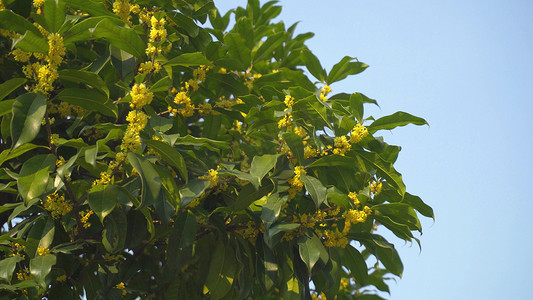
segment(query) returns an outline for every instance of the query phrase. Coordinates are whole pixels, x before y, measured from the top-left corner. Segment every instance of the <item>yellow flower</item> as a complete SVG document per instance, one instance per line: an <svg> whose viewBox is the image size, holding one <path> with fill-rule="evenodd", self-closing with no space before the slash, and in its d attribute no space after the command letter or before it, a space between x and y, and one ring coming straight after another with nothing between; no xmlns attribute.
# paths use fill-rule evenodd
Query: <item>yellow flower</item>
<svg viewBox="0 0 533 300"><path fill-rule="evenodd" d="M11 53L16 61L21 62L27 62L29 61L31 57L31 53L30 52L26 52L18 48L17 48L12 51L11 52Z"/></svg>
<svg viewBox="0 0 533 300"><path fill-rule="evenodd" d="M150 22L151 20L151 28L149 36L149 41L152 42L158 42L166 40L167 32L164 26L166 22L164 18L163 18L159 20L154 16L152 16Z"/></svg>
<svg viewBox="0 0 533 300"><path fill-rule="evenodd" d="M115 0L113 4L113 13L114 13L119 16L122 20L128 24L130 24L130 0Z"/></svg>
<svg viewBox="0 0 533 300"><path fill-rule="evenodd" d="M323 101L327 101L327 95L332 91L330 87L327 85L325 85L321 90L320 99Z"/></svg>
<svg viewBox="0 0 533 300"><path fill-rule="evenodd" d="M28 268L25 268L18 272L17 273L17 279L21 281L23 280L27 280L31 277L30 272Z"/></svg>
<svg viewBox="0 0 533 300"><path fill-rule="evenodd" d="M211 168L208 172L208 175L199 176L198 178L200 179L209 180L210 182L210 188L216 186L218 182L218 173L216 170L212 169Z"/></svg>
<svg viewBox="0 0 533 300"><path fill-rule="evenodd" d="M50 142L52 145L57 144L57 143L59 140L59 134L51 134L50 138Z"/></svg>
<svg viewBox="0 0 533 300"><path fill-rule="evenodd" d="M148 62L141 63L138 70L141 74L147 74L152 72L157 73L161 70L161 65L157 62L152 63L152 61L146 61Z"/></svg>
<svg viewBox="0 0 533 300"><path fill-rule="evenodd" d="M36 87L35 88L35 92L39 92L46 94L54 89L52 85L53 83L58 77L57 69L54 67L50 65L44 65L40 66L37 72L37 76L38 82Z"/></svg>
<svg viewBox="0 0 533 300"><path fill-rule="evenodd" d="M66 163L66 160L61 156L59 156L58 160L56 162L56 167L58 168L62 166Z"/></svg>
<svg viewBox="0 0 533 300"><path fill-rule="evenodd" d="M128 114L125 121L129 122L128 126L128 130L133 131L138 133L144 129L148 121L148 117L144 112L136 110L131 110Z"/></svg>
<svg viewBox="0 0 533 300"><path fill-rule="evenodd" d="M371 192L375 195L377 195L381 193L382 187L382 182L378 181L375 181L371 183L370 188Z"/></svg>
<svg viewBox="0 0 533 300"><path fill-rule="evenodd" d="M183 116L184 117L189 117L193 115L194 113L194 105L191 104L191 100L187 95L187 93L182 91L177 93L174 99L174 103L175 103L181 106L180 108L176 109L172 109L173 114L179 114Z"/></svg>
<svg viewBox="0 0 533 300"><path fill-rule="evenodd" d="M125 289L125 284L122 282L121 282L114 287L116 288L120 290L121 290L123 296L124 296L128 293L127 292Z"/></svg>
<svg viewBox="0 0 533 300"><path fill-rule="evenodd" d="M59 276L55 279L59 282L65 282L67 278L68 277L64 274Z"/></svg>
<svg viewBox="0 0 533 300"><path fill-rule="evenodd" d="M319 150L315 149L308 145L308 146L305 147L304 152L304 158L306 159L314 157L317 157L319 152L317 151Z"/></svg>
<svg viewBox="0 0 533 300"><path fill-rule="evenodd" d="M203 103L198 106L198 112L200 115L201 116L206 116L213 112L213 108L212 108L211 104L207 103Z"/></svg>
<svg viewBox="0 0 533 300"><path fill-rule="evenodd" d="M353 200L355 206L356 206L360 204L360 202L357 197L357 194L354 192L350 192L348 195L349 198Z"/></svg>
<svg viewBox="0 0 533 300"><path fill-rule="evenodd" d="M90 221L89 223L88 221L90 217L90 216L95 212L89 209L88 210L82 211L79 213L81 217L81 219L80 220L84 228L89 228L91 225Z"/></svg>
<svg viewBox="0 0 533 300"><path fill-rule="evenodd" d="M33 5L35 8L39 8L43 6L45 1L46 0L33 0Z"/></svg>
<svg viewBox="0 0 533 300"><path fill-rule="evenodd" d="M360 124L357 124L353 129L350 136L350 142L353 143L357 143L361 141L362 139L368 135L368 131L366 127Z"/></svg>
<svg viewBox="0 0 533 300"><path fill-rule="evenodd" d="M348 141L345 135L340 137L336 137L334 140L335 149L334 147L333 152L335 154L337 154L343 156L348 152L351 150L351 145Z"/></svg>
<svg viewBox="0 0 533 300"><path fill-rule="evenodd" d="M57 219L65 215L71 211L72 209L72 204L68 203L63 195L61 196L58 195L56 191L46 197L46 201L44 204L44 208L51 213L52 217L52 218Z"/></svg>
<svg viewBox="0 0 533 300"><path fill-rule="evenodd" d="M50 254L50 250L48 248L41 246L42 247L38 247L37 252L38 255L41 256L42 256Z"/></svg>
<svg viewBox="0 0 533 300"><path fill-rule="evenodd" d="M151 103L153 98L153 93L149 91L144 83L140 84L136 84L132 87L132 91L130 93L132 99L131 102L130 107L140 109L144 106Z"/></svg>
<svg viewBox="0 0 533 300"><path fill-rule="evenodd" d="M338 247L345 248L348 243L348 239L343 235L343 233L336 231L326 230L325 229L324 234L325 239L324 244L327 247Z"/></svg>
<svg viewBox="0 0 533 300"><path fill-rule="evenodd" d="M295 98L289 95L286 95L284 101L285 105L289 108L293 106L294 104L294 102Z"/></svg>
<svg viewBox="0 0 533 300"><path fill-rule="evenodd" d="M278 121L278 128L288 127L288 126L292 125L292 114L290 113L286 113L280 121Z"/></svg>
<svg viewBox="0 0 533 300"><path fill-rule="evenodd" d="M60 65L62 61L65 54L65 48L63 42L63 38L57 33L53 33L48 35L48 42L49 48L47 60L48 62L51 66L55 66Z"/></svg>
<svg viewBox="0 0 533 300"><path fill-rule="evenodd" d="M93 186L100 185L106 185L110 184L111 180L111 176L109 173L105 172L101 172L100 175L100 179L96 179L93 183Z"/></svg>

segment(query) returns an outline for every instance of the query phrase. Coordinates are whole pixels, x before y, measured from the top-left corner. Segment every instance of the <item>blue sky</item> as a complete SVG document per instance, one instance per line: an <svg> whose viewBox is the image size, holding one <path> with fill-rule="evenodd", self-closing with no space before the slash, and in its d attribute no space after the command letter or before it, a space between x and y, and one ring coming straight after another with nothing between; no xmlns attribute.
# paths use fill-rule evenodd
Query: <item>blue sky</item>
<svg viewBox="0 0 533 300"><path fill-rule="evenodd" d="M410 246L392 238L397 244L405 266L404 277L396 283L391 282L391 299L531 299L529 275L533 266L531 254L533 247L533 203L528 189L533 186L532 100L533 90L533 1L454 0L408 1L332 0L328 2L312 0L283 0L281 18L288 26L299 20L298 33L315 32L315 37L307 44L328 70L345 55L356 57L371 66L365 72L332 85L333 92L361 92L377 100L381 107L366 110L376 118L400 110L423 117L430 123L430 127L409 126L382 133L386 141L403 147L396 167L402 173L409 192L420 196L435 209L436 221L424 220L425 225L421 253L416 245ZM245 0L214 0L221 11L245 4Z"/></svg>

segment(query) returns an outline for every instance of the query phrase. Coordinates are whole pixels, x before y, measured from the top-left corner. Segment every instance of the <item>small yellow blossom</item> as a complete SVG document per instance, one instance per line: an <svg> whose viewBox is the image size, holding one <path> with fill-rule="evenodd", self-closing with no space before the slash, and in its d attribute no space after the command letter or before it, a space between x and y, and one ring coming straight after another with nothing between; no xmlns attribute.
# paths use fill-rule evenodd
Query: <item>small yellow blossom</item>
<svg viewBox="0 0 533 300"><path fill-rule="evenodd" d="M294 102L295 98L289 95L286 95L284 101L285 105L289 108L293 106L294 104Z"/></svg>
<svg viewBox="0 0 533 300"><path fill-rule="evenodd" d="M328 86L330 85L325 85L321 90L320 99L323 101L327 101L327 95L332 91L330 87Z"/></svg>
<svg viewBox="0 0 533 300"><path fill-rule="evenodd" d="M64 274L59 276L55 279L59 282L65 282L67 280L67 276Z"/></svg>
<svg viewBox="0 0 533 300"><path fill-rule="evenodd" d="M217 185L219 177L218 178L218 173L216 170L212 169L210 169L207 175L200 176L198 177L199 179L208 180L210 181L210 185L209 187L211 188Z"/></svg>
<svg viewBox="0 0 533 300"><path fill-rule="evenodd" d="M59 140L59 134L51 134L50 139L50 143L53 145L57 144L57 143Z"/></svg>
<svg viewBox="0 0 533 300"><path fill-rule="evenodd" d="M214 112L212 107L211 104L207 103L203 103L199 105L198 106L198 112L200 116L206 116Z"/></svg>
<svg viewBox="0 0 533 300"><path fill-rule="evenodd" d="M21 281L30 279L31 275L30 276L30 272L28 268L25 268L18 272L17 273L17 279Z"/></svg>
<svg viewBox="0 0 533 300"><path fill-rule="evenodd" d="M35 91L38 92L45 94L53 90L53 86L52 86L55 80L59 77L56 68L49 65L41 65L38 70L37 72L37 76L38 82L36 88L35 86Z"/></svg>
<svg viewBox="0 0 533 300"><path fill-rule="evenodd" d="M362 139L368 135L368 131L366 127L360 124L357 124L353 129L350 136L350 142L353 143L357 143L361 141Z"/></svg>
<svg viewBox="0 0 533 300"><path fill-rule="evenodd" d="M286 113L280 121L278 121L278 128L288 127L288 126L292 125L292 114L290 113Z"/></svg>
<svg viewBox="0 0 533 300"><path fill-rule="evenodd" d="M352 199L353 202L355 206L357 206L361 203L360 202L357 197L357 193L354 192L350 192L348 195L349 198Z"/></svg>
<svg viewBox="0 0 533 300"><path fill-rule="evenodd" d="M48 248L41 246L42 247L38 247L37 252L38 255L41 256L42 256L50 254L50 250Z"/></svg>
<svg viewBox="0 0 533 300"><path fill-rule="evenodd" d="M122 295L124 296L128 293L127 292L125 288L125 284L122 282L121 282L114 287L118 289L121 290Z"/></svg>
<svg viewBox="0 0 533 300"><path fill-rule="evenodd" d="M317 157L319 153L317 149L315 149L312 147L308 145L307 145L304 150L304 158L306 159L310 158Z"/></svg>
<svg viewBox="0 0 533 300"><path fill-rule="evenodd" d="M153 98L153 93L149 91L144 83L140 83L142 84L135 84L132 88L132 90L130 94L132 99L131 102L130 106L133 108L140 109L144 106L151 103Z"/></svg>
<svg viewBox="0 0 533 300"><path fill-rule="evenodd" d="M57 219L65 215L71 211L72 209L72 204L68 203L63 195L61 196L58 195L56 191L46 197L46 201L44 204L44 208L51 213L52 217L52 218Z"/></svg>
<svg viewBox="0 0 533 300"><path fill-rule="evenodd" d="M56 162L56 167L58 168L62 166L66 163L66 160L61 156L59 156L58 160Z"/></svg>
<svg viewBox="0 0 533 300"><path fill-rule="evenodd" d="M166 22L164 18L163 18L159 20L154 16L152 16L150 21L151 25L151 28L149 36L149 41L153 43L156 42L160 42L165 40L167 35L167 32L164 26Z"/></svg>
<svg viewBox="0 0 533 300"><path fill-rule="evenodd" d="M161 69L161 65L157 62L152 63L152 61L146 61L148 62L141 63L138 70L141 74L147 74L152 72L154 73L158 73Z"/></svg>
<svg viewBox="0 0 533 300"><path fill-rule="evenodd" d="M371 192L375 195L377 195L381 193L382 187L382 182L380 181L375 181L371 183L370 188Z"/></svg>
<svg viewBox="0 0 533 300"><path fill-rule="evenodd" d="M81 219L80 220L84 228L89 228L91 225L90 221L89 223L88 221L90 217L90 216L95 212L90 209L84 211L82 211L79 213L81 217Z"/></svg>
<svg viewBox="0 0 533 300"><path fill-rule="evenodd" d="M49 49L47 59L48 63L52 66L58 66L63 61L63 57L66 53L65 48L63 42L63 38L57 33L53 33L48 35L48 41Z"/></svg>
<svg viewBox="0 0 533 300"><path fill-rule="evenodd" d="M351 150L351 145L348 141L345 135L340 137L336 137L334 140L335 149L334 147L333 152L335 154L337 154L343 156L348 152Z"/></svg>
<svg viewBox="0 0 533 300"><path fill-rule="evenodd" d="M100 179L96 179L93 183L93 186L100 185L107 185L111 183L111 175L107 172L101 172L100 175Z"/></svg>
<svg viewBox="0 0 533 300"><path fill-rule="evenodd" d="M12 51L11 52L11 53L16 61L21 62L29 62L30 58L31 58L31 54L30 52L26 52L18 48L17 48Z"/></svg>
<svg viewBox="0 0 533 300"><path fill-rule="evenodd" d="M337 231L325 230L324 233L325 240L324 242L324 246L329 247L338 247L345 248L348 243L348 239L343 235L343 233Z"/></svg>
<svg viewBox="0 0 533 300"><path fill-rule="evenodd" d="M115 0L113 4L113 13L114 13L120 17L125 23L130 24L130 0Z"/></svg>

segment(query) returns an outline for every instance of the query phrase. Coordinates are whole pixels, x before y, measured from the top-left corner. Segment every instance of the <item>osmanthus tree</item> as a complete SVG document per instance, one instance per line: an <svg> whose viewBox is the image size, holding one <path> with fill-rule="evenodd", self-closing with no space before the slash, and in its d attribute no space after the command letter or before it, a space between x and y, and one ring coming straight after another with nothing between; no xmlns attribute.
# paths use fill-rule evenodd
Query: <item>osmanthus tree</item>
<svg viewBox="0 0 533 300"><path fill-rule="evenodd" d="M58 0L1 0L0 5L0 214L0 298L95 299L198 299L313 299L380 299L375 290L388 291L386 279L391 275L401 276L404 267L393 245L374 231L384 226L402 240L419 242L412 232L422 231L418 215L433 218L433 210L418 197L407 193L401 176L393 166L401 147L386 144L377 133L409 124L424 125L426 121L402 111L376 119L364 115L363 106L377 102L360 93L333 93L329 85L366 69L367 65L347 55L327 72L304 43L314 34L294 34L295 27L271 22L282 11L275 1L261 4L254 0L221 16L211 0L134 1Z"/></svg>

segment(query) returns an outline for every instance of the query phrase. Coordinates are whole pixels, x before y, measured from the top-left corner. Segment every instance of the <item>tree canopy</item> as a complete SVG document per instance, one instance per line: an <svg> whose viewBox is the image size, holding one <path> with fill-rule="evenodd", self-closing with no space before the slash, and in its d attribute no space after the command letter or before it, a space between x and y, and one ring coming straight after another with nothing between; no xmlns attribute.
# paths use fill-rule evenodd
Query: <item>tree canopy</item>
<svg viewBox="0 0 533 300"><path fill-rule="evenodd" d="M364 107L378 102L361 93L334 92L329 85L364 71L369 66L348 55L327 71L305 44L313 33L296 34L295 27L272 21L282 12L275 0L262 5L256 0L221 15L211 0L163 1L139 0L0 0L0 298L99 299L250 299L380 299L375 290L388 292L387 278L402 275L403 265L393 244L374 231L382 226L402 240L419 243L414 233L422 231L419 216L434 218L432 209L418 197L407 192L400 173L393 167L401 147L387 144L378 132L409 124L424 125L427 121L402 111L378 118L364 115Z"/></svg>

